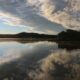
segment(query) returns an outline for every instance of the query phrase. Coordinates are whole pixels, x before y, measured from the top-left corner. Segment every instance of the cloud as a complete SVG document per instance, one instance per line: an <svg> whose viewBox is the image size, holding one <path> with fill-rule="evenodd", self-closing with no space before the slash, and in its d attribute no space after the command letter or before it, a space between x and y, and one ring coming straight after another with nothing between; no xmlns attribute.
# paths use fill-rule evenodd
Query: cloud
<svg viewBox="0 0 80 80"><path fill-rule="evenodd" d="M0 22L2 22L6 24L8 24L12 26L15 26L16 23L16 26L21 24L21 19L18 18L12 15L7 13L7 12L1 12L0 10ZM6 15L4 14L6 13ZM13 16L13 17L12 18L12 16Z"/></svg>
<svg viewBox="0 0 80 80"><path fill-rule="evenodd" d="M37 14L37 12L31 7L33 6L30 6L26 0L20 1L22 0L6 0L8 1L4 0L0 0L0 14L1 12L0 18L4 20L5 21L2 21L6 23L15 26L13 25L18 26L22 25L26 26L26 25L31 27L32 29L33 27L33 31L45 33L49 32L51 30L53 30L53 33L59 32L63 30L64 30L63 26L60 25L52 22L49 20ZM5 14L6 12L6 16ZM49 31L48 30L49 28Z"/></svg>
<svg viewBox="0 0 80 80"><path fill-rule="evenodd" d="M79 5L80 7L79 2L80 4L79 0L70 0L72 1L68 0L0 0L0 12L2 15L0 15L0 18L4 19L4 23L5 22L12 25L16 25L18 26L23 25L33 27L33 31L36 31L44 33L49 33L49 31L52 35L52 33L57 33L63 30L65 30L65 28L69 28L73 29L80 30L80 10ZM4 15L3 14L7 13L8 14ZM53 29L53 32L52 31Z"/></svg>
<svg viewBox="0 0 80 80"><path fill-rule="evenodd" d="M31 0L28 0L28 3L32 6L33 6L34 9L38 10L39 14L49 20L53 22L55 22L61 24L66 27L68 28L77 29L78 30L79 29L80 31L80 6L79 8L80 4L79 6L80 0L75 0L77 1L73 0L33 0L35 1Z"/></svg>

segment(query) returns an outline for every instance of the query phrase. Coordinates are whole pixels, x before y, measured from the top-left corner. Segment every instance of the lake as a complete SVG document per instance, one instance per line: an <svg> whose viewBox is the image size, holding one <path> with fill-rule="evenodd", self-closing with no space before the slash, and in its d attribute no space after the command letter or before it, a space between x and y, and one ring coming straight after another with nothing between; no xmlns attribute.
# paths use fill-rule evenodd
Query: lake
<svg viewBox="0 0 80 80"><path fill-rule="evenodd" d="M80 50L78 45L77 48L73 45L66 46L66 45L64 46L65 43L63 44L58 43L49 41L27 41L5 40L0 40L0 80L79 80L80 78Z"/></svg>

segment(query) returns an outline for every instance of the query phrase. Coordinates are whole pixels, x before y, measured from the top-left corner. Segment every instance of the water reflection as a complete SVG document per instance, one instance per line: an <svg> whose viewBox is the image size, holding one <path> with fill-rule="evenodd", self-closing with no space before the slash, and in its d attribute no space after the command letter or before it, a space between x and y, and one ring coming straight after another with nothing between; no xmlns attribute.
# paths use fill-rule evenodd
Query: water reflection
<svg viewBox="0 0 80 80"><path fill-rule="evenodd" d="M80 78L80 49L79 51L80 45L78 44L77 43L75 47L75 45L62 42L59 42L55 43L57 42L47 41L35 41L29 40L31 41L27 40L29 41L21 40L0 40L0 80L79 80Z"/></svg>
<svg viewBox="0 0 80 80"><path fill-rule="evenodd" d="M50 53L52 50L56 50L58 48L56 43L46 42L42 42L32 43L22 44L15 42L1 42L0 45L0 56L1 54L0 59L4 59L9 58L7 59L11 58L10 59L12 58L12 60L15 60L13 59L17 57L28 56L28 58L31 56L36 57L34 56L38 56L36 58L40 59L38 58L40 57L41 58L47 56L49 52ZM6 61L5 59L4 62Z"/></svg>
<svg viewBox="0 0 80 80"><path fill-rule="evenodd" d="M78 41L79 42L75 41L77 42L71 41L73 42L69 42L65 41L67 42L57 42L58 46L58 48L63 49L69 50L73 50L80 49L80 42Z"/></svg>
<svg viewBox="0 0 80 80"><path fill-rule="evenodd" d="M30 79L31 80L79 80L80 78L80 50L76 50L75 52L75 50L71 51L62 50L58 50L56 51L55 51L51 54L42 60L38 63L37 63L33 69L29 70L28 75Z"/></svg>
<svg viewBox="0 0 80 80"><path fill-rule="evenodd" d="M52 51L57 49L58 47L56 43L46 42L48 41L44 42L40 42L30 43L26 43L24 44L13 41L12 43L12 41L8 42L4 41L5 42L0 42L0 80L4 78L9 76L10 77L17 71L19 71L18 74L23 73L21 74L25 74L26 69L31 65L36 63L38 61L49 55L51 52ZM19 77L18 79L20 80Z"/></svg>

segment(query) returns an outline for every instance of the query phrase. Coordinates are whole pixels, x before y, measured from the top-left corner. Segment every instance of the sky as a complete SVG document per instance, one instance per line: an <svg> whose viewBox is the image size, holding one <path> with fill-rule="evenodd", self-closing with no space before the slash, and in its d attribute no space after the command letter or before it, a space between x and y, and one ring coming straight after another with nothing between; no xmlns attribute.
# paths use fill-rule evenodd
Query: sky
<svg viewBox="0 0 80 80"><path fill-rule="evenodd" d="M1 23L0 24L0 34L14 34L22 32L30 32L30 29L27 27L21 27L11 26L7 24Z"/></svg>
<svg viewBox="0 0 80 80"><path fill-rule="evenodd" d="M80 1L80 0L75 0L77 1L73 0L0 0L0 34L13 34L21 32L34 32L48 34L56 34L62 31L67 29L71 29L80 30L80 6L79 8L80 4L79 5Z"/></svg>

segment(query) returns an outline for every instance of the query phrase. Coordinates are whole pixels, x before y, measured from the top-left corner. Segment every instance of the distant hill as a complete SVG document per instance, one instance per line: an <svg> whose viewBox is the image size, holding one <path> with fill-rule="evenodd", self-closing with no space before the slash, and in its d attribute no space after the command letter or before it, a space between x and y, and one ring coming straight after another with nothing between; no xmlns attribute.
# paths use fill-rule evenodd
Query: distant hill
<svg viewBox="0 0 80 80"><path fill-rule="evenodd" d="M0 38L17 38L24 39L22 38L34 39L38 39L47 40L60 41L80 41L80 32L78 31L68 29L65 31L60 32L58 35L52 35L44 34L32 33L28 33L24 32L16 34L0 34Z"/></svg>
<svg viewBox="0 0 80 80"><path fill-rule="evenodd" d="M69 30L63 31L57 35L57 39L60 41L80 41L80 31L78 31L67 29Z"/></svg>
<svg viewBox="0 0 80 80"><path fill-rule="evenodd" d="M33 33L29 33L23 32L22 33L14 34L0 34L0 38L45 38L43 39L52 38L56 38L56 35L52 35L44 34Z"/></svg>

